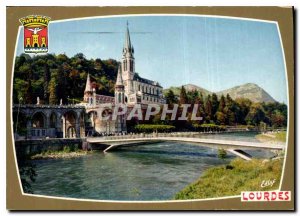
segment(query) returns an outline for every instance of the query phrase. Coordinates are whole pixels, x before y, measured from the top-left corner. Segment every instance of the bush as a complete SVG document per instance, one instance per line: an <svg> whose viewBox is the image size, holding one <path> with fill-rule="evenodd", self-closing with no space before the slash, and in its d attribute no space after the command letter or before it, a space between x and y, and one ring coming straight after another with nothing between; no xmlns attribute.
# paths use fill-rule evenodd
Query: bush
<svg viewBox="0 0 300 216"><path fill-rule="evenodd" d="M218 157L221 159L225 159L227 155L227 154L226 150L222 149L218 149Z"/></svg>
<svg viewBox="0 0 300 216"><path fill-rule="evenodd" d="M71 151L71 148L68 146L64 146L63 151L63 152L68 153L72 152Z"/></svg>

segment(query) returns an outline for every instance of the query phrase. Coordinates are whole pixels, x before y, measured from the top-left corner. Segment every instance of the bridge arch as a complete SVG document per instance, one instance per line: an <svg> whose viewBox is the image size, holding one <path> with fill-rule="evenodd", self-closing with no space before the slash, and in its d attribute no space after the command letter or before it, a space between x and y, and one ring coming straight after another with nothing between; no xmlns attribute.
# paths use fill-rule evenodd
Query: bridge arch
<svg viewBox="0 0 300 216"><path fill-rule="evenodd" d="M46 123L47 119L46 114L41 111L38 111L34 113L33 114L31 117L32 128L44 128L46 127Z"/></svg>
<svg viewBox="0 0 300 216"><path fill-rule="evenodd" d="M67 110L67 111L63 113L62 117L63 123L63 137L66 138L73 138L78 137L79 131L77 131L79 122L78 121L78 117L76 112L72 110Z"/></svg>
<svg viewBox="0 0 300 216"><path fill-rule="evenodd" d="M31 121L27 123L30 124L31 124L31 130L30 132L32 137L39 138L45 137L47 136L46 132L47 124L47 116L44 112L40 111L35 111L31 116Z"/></svg>

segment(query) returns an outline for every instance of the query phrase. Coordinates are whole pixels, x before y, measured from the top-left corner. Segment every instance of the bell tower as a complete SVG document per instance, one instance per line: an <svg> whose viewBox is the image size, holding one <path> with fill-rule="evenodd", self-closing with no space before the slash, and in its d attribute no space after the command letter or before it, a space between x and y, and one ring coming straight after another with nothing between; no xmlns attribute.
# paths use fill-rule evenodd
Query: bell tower
<svg viewBox="0 0 300 216"><path fill-rule="evenodd" d="M122 54L122 61L121 65L122 69L122 77L124 81L125 87L125 91L127 95L132 92L133 92L133 83L132 81L134 76L135 70L135 69L134 49L131 43L130 35L128 25L128 21L127 24L125 35L125 41Z"/></svg>
<svg viewBox="0 0 300 216"><path fill-rule="evenodd" d="M84 101L88 103L88 105L92 105L93 103L93 90L91 86L90 77L90 75L88 74L85 88L84 95Z"/></svg>
<svg viewBox="0 0 300 216"><path fill-rule="evenodd" d="M115 105L124 104L125 104L125 90L124 86L123 81L121 70L121 66L119 65L118 69L117 80L115 86ZM116 119L116 132L121 132L126 131L126 116L124 115L118 115Z"/></svg>
<svg viewBox="0 0 300 216"><path fill-rule="evenodd" d="M115 104L124 104L125 102L125 96L124 92L125 93L123 81L121 70L121 66L119 65L118 69L117 80L115 86Z"/></svg>

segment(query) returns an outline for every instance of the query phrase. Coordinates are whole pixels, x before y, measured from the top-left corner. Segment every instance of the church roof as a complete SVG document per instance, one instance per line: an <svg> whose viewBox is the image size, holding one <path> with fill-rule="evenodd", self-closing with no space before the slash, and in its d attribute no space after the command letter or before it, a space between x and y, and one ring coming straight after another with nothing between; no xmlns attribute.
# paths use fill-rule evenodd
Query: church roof
<svg viewBox="0 0 300 216"><path fill-rule="evenodd" d="M133 79L133 80L147 84L153 85L155 86L162 87L158 82L147 79L140 77L138 73L135 73Z"/></svg>
<svg viewBox="0 0 300 216"><path fill-rule="evenodd" d="M90 79L90 75L88 74L86 83L85 92L89 92L90 91L91 93L92 89Z"/></svg>

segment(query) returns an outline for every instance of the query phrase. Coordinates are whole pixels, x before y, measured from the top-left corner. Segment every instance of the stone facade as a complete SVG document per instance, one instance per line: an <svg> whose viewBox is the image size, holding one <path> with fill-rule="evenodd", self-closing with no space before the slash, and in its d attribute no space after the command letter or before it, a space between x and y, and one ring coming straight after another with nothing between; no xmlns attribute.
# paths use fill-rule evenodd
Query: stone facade
<svg viewBox="0 0 300 216"><path fill-rule="evenodd" d="M27 139L37 139L49 137L52 138L76 138L85 137L85 107L80 106L68 105L19 105L17 104L13 106L14 125L13 126L15 130L16 124L20 124L22 122L26 122L26 136ZM15 133L19 133L16 130Z"/></svg>

